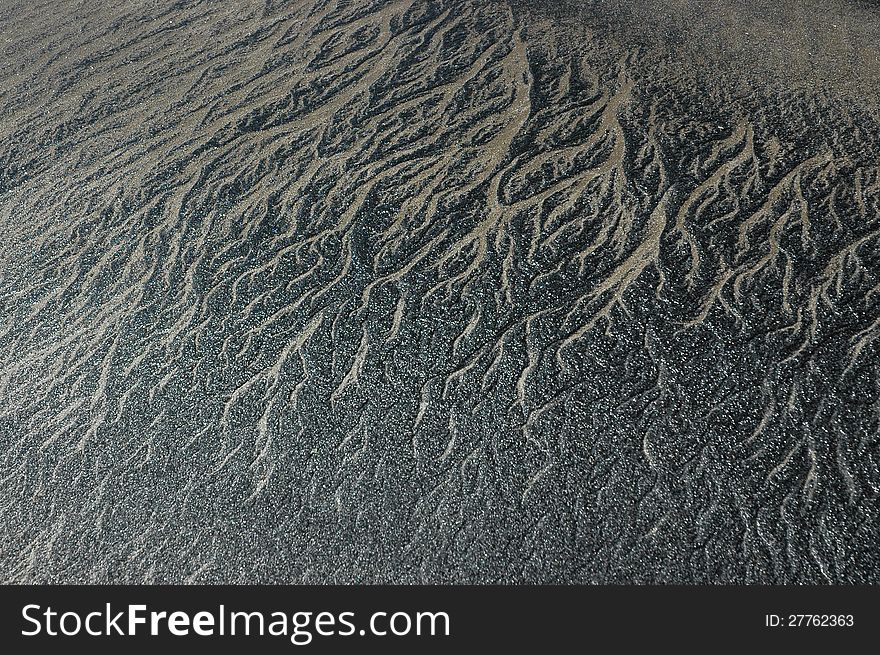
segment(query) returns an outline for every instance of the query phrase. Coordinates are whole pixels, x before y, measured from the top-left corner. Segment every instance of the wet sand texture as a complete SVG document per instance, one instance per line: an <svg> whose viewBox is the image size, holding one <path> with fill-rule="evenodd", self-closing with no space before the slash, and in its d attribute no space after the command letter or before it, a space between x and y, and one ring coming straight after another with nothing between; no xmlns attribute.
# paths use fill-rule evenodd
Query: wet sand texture
<svg viewBox="0 0 880 655"><path fill-rule="evenodd" d="M878 8L870 2L555 2L484 0L162 2L141 0L3 1L0 7L0 578L5 582L220 582L877 583L880 579L878 338L880 334L880 134L876 104Z"/></svg>

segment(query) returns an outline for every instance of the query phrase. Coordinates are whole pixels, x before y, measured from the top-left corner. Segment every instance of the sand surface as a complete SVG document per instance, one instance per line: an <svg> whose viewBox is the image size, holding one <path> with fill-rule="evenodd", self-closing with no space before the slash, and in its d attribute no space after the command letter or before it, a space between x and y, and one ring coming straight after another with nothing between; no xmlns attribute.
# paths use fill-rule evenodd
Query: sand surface
<svg viewBox="0 0 880 655"><path fill-rule="evenodd" d="M209 2L127 0L1 1L0 14L0 577L5 582L213 582L880 583L880 340L880 128L877 107L880 6L864 2L410 0Z"/></svg>

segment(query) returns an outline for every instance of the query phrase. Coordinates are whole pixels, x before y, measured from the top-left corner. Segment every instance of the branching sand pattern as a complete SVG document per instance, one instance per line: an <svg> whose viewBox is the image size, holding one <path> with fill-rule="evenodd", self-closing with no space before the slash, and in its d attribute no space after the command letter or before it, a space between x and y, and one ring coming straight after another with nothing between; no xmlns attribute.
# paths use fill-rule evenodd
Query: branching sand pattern
<svg viewBox="0 0 880 655"><path fill-rule="evenodd" d="M749 89L677 68L663 55L615 39L505 1L84 2L4 2L0 8L4 66L0 72L0 490L0 572L6 582L878 582L880 468L880 267L880 134L873 112L825 91L752 80Z"/></svg>

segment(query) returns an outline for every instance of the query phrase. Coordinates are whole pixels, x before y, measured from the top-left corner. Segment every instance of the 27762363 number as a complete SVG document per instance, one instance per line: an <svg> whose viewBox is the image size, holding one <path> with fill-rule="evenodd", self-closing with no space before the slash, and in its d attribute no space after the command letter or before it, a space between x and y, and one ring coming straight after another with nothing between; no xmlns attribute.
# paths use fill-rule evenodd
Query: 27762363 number
<svg viewBox="0 0 880 655"><path fill-rule="evenodd" d="M769 627L852 627L854 624L854 616L847 614L792 614L785 616L771 614L765 615L765 625Z"/></svg>

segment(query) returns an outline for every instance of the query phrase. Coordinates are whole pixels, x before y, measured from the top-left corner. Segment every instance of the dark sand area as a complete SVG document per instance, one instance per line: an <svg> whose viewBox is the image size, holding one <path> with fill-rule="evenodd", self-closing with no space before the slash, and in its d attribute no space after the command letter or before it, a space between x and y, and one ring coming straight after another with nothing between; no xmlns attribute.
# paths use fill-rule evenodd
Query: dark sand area
<svg viewBox="0 0 880 655"><path fill-rule="evenodd" d="M0 6L0 410L0 580L5 582L880 583L880 160L878 115L880 6L865 2L698 0L581 1L325 0L2 2Z"/></svg>

